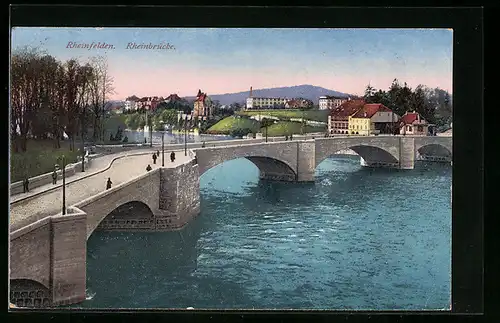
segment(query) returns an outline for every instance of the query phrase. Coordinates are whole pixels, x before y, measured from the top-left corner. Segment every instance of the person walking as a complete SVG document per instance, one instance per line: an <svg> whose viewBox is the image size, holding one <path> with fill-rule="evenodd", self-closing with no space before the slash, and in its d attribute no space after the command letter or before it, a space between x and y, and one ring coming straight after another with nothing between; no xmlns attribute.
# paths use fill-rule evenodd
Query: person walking
<svg viewBox="0 0 500 323"><path fill-rule="evenodd" d="M157 157L159 157L160 153L158 149L156 153Z"/></svg>
<svg viewBox="0 0 500 323"><path fill-rule="evenodd" d="M147 172L151 171L152 169L152 168L149 163L146 168Z"/></svg>
<svg viewBox="0 0 500 323"><path fill-rule="evenodd" d="M153 153L152 157L153 161L153 164L156 164L156 161L157 157L156 153Z"/></svg>
<svg viewBox="0 0 500 323"><path fill-rule="evenodd" d="M171 162L174 162L175 160L175 152L171 152L170 156Z"/></svg>
<svg viewBox="0 0 500 323"><path fill-rule="evenodd" d="M29 192L29 181L28 177L24 177L26 178L23 181L23 191L24 193Z"/></svg>
<svg viewBox="0 0 500 323"><path fill-rule="evenodd" d="M111 182L110 178L109 176L106 184L106 190L110 189L112 184L112 180Z"/></svg>
<svg viewBox="0 0 500 323"><path fill-rule="evenodd" d="M57 178L58 176L56 171L55 168L52 174L52 181L53 185L57 184Z"/></svg>
<svg viewBox="0 0 500 323"><path fill-rule="evenodd" d="M202 144L201 148L205 148L206 146L205 142L202 142Z"/></svg>

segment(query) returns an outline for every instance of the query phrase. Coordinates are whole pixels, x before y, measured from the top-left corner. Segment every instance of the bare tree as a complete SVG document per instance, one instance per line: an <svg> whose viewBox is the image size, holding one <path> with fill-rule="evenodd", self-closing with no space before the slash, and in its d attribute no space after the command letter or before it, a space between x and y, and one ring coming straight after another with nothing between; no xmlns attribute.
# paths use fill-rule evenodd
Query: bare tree
<svg viewBox="0 0 500 323"><path fill-rule="evenodd" d="M11 134L15 151L26 151L27 147L27 139L31 129L31 124L34 118L37 106L40 102L39 97L40 75L40 58L41 52L37 49L31 49L26 47L14 52L11 59Z"/></svg>
<svg viewBox="0 0 500 323"><path fill-rule="evenodd" d="M90 62L93 71L90 84L91 100L91 108L93 120L93 126L94 130L93 135L95 141L97 138L104 139L104 123L105 111L104 111L106 100L108 95L114 93L113 83L113 79L108 72L108 65L106 57L102 56L93 57Z"/></svg>

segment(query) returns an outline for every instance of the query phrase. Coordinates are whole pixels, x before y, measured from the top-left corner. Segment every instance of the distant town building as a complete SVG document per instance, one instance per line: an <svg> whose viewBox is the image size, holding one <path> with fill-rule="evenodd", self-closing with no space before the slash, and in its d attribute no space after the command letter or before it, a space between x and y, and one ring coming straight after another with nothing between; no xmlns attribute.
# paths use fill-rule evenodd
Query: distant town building
<svg viewBox="0 0 500 323"><path fill-rule="evenodd" d="M287 100L285 104L285 108L290 109L303 109L310 108L313 106L313 102L311 100L300 98L294 98L296 99Z"/></svg>
<svg viewBox="0 0 500 323"><path fill-rule="evenodd" d="M247 98L246 105L246 109L250 110L253 109L275 109L284 108L286 103L287 103L287 99L285 98L274 98L254 97L249 97L251 98Z"/></svg>
<svg viewBox="0 0 500 323"><path fill-rule="evenodd" d="M250 88L250 92L249 96L246 101L246 109L250 110L255 109L273 109L284 108L287 101L287 99L285 98L275 98L257 97L253 97L253 90L251 86Z"/></svg>
<svg viewBox="0 0 500 323"><path fill-rule="evenodd" d="M147 110L155 110L158 105L162 100L163 102L163 98L161 97L153 96L155 97L144 97L136 101L137 109L141 109L143 108Z"/></svg>
<svg viewBox="0 0 500 323"><path fill-rule="evenodd" d="M124 102L124 109L127 111L132 111L137 109L137 106L136 101L130 100L128 100Z"/></svg>
<svg viewBox="0 0 500 323"><path fill-rule="evenodd" d="M353 115L349 117L349 130L350 134L368 135L384 133L393 133L394 126L400 118L392 110L380 103L373 103L371 104L366 104Z"/></svg>
<svg viewBox="0 0 500 323"><path fill-rule="evenodd" d="M163 101L167 103L174 102L184 102L185 100L180 97L176 94L171 94Z"/></svg>
<svg viewBox="0 0 500 323"><path fill-rule="evenodd" d="M199 90L195 100L194 103L193 113L193 117L197 117L203 120L210 119L213 115L213 106L212 102L205 92L204 94L201 90Z"/></svg>
<svg viewBox="0 0 500 323"><path fill-rule="evenodd" d="M345 102L339 106L331 110L328 117L328 132L330 135L335 134L349 134L349 117L354 114L363 107L367 103L363 100L350 100Z"/></svg>
<svg viewBox="0 0 500 323"><path fill-rule="evenodd" d="M416 112L414 111L409 113L407 111L401 118L399 124L399 133L403 135L422 135L424 136L428 134L428 127L431 125Z"/></svg>
<svg viewBox="0 0 500 323"><path fill-rule="evenodd" d="M350 98L348 97L327 96L326 96L321 96L319 99L319 109L322 110L330 109L330 110L338 107L344 103L345 102L350 100Z"/></svg>

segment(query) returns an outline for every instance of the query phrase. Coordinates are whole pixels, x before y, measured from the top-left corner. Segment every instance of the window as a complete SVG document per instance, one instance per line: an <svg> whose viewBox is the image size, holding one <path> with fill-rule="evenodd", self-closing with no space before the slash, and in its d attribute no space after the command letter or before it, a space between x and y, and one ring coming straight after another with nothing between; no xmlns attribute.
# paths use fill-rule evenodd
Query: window
<svg viewBox="0 0 500 323"><path fill-rule="evenodd" d="M418 132L423 132L423 126L418 126Z"/></svg>

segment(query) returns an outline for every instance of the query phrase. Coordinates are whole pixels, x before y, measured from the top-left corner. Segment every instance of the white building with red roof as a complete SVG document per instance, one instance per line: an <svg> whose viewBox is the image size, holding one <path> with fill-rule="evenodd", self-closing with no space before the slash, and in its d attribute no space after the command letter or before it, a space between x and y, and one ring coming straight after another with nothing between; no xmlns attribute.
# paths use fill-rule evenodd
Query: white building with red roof
<svg viewBox="0 0 500 323"><path fill-rule="evenodd" d="M412 112L407 112L403 115L399 121L399 133L403 135L419 135L426 136L428 133L428 128L430 124L420 116L420 114L414 111Z"/></svg>

